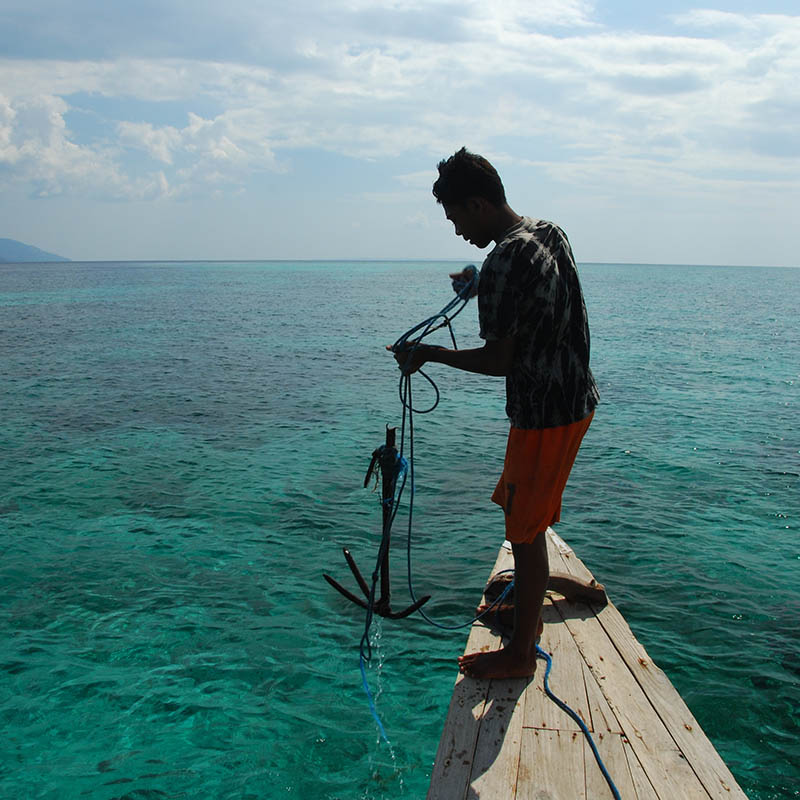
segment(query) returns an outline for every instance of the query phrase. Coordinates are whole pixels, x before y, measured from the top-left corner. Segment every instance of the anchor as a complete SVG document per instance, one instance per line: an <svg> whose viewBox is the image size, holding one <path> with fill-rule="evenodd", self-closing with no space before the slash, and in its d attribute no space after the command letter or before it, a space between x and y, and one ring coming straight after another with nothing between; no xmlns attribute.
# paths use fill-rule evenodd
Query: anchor
<svg viewBox="0 0 800 800"><path fill-rule="evenodd" d="M364 481L364 488L368 486L370 479L379 467L382 484L382 515L383 519L382 538L375 570L373 574L373 589L371 590L347 548L343 548L344 557L366 600L362 599L344 587L328 574L323 575L327 582L349 600L364 609L370 611L370 601L374 596L374 588L380 572L380 596L372 605L372 610L381 616L393 619L401 619L413 613L430 599L430 595L422 597L402 611L392 611L390 603L390 581L389 560L390 538L398 470L398 452L395 446L396 428L386 427L386 444L374 450Z"/></svg>

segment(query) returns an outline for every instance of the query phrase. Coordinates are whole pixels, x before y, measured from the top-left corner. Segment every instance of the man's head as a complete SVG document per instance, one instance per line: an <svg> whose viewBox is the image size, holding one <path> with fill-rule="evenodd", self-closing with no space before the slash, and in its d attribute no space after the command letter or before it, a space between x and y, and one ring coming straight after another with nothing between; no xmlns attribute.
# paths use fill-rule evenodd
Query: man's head
<svg viewBox="0 0 800 800"><path fill-rule="evenodd" d="M453 155L438 164L439 177L433 185L433 194L444 209L447 219L453 223L456 234L477 247L484 248L509 226L510 216L515 216L507 204L503 184L496 170L486 159L479 155L471 153L463 147Z"/></svg>
<svg viewBox="0 0 800 800"><path fill-rule="evenodd" d="M464 146L452 156L438 163L439 177L434 184L432 191L438 202L443 205L464 205L469 198L480 197L497 207L502 207L506 202L504 187L496 170L486 159L479 155L468 152Z"/></svg>

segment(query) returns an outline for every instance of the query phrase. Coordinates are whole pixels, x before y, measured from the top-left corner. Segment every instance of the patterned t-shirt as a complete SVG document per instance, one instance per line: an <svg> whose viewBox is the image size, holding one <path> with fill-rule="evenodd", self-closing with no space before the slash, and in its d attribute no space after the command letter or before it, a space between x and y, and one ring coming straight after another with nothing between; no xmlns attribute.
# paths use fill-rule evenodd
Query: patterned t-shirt
<svg viewBox="0 0 800 800"><path fill-rule="evenodd" d="M513 364L506 380L507 400L506 411L513 427L529 429L561 426L583 419L596 407L599 396L589 365L590 339L585 305L571 248L564 231L552 223L523 217L519 223L510 228L484 261L480 275L478 291L480 334L485 340L497 340L511 336L515 338Z"/></svg>

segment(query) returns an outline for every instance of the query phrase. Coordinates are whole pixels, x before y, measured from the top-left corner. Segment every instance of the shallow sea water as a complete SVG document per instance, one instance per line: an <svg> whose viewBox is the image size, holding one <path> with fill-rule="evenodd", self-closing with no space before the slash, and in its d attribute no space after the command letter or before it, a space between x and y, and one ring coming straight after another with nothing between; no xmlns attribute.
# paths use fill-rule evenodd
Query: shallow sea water
<svg viewBox="0 0 800 800"><path fill-rule="evenodd" d="M392 745L381 742L362 689L357 657L364 616L322 581L323 571L352 584L340 547L349 546L367 574L375 557L380 529L379 498L361 485L372 451L400 418L396 367L382 346L449 301L448 263L86 263L0 266L0 707L0 798L313 798L323 800L423 798L466 633L437 631L418 618L377 624L369 680ZM797 421L800 374L800 269L583 265L581 270L593 337L593 367L603 399L573 470L558 531L595 572L656 662L665 670L751 799L800 797L800 541L800 438ZM434 594L427 611L448 625L469 618L502 538L502 514L487 500L501 465L506 428L502 381L431 368L443 396L434 414L416 417L413 582L418 594ZM394 603L406 604L403 511L393 549ZM455 323L460 346L477 344L474 304ZM430 394L421 381L414 386L421 405Z"/></svg>

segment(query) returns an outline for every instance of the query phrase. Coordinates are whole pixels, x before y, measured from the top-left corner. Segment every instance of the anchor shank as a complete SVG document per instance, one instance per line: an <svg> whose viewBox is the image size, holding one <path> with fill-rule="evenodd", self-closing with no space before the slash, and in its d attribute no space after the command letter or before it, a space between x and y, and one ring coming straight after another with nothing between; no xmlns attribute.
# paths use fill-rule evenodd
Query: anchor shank
<svg viewBox="0 0 800 800"><path fill-rule="evenodd" d="M382 530L384 554L380 566L380 596L377 602L376 606L380 613L384 610L388 611L390 607L390 598L391 594L389 561L390 541L390 530L396 484L397 462L397 451L395 447L395 437L396 429L387 427L386 432L386 444L381 454L379 463L382 481Z"/></svg>

